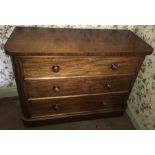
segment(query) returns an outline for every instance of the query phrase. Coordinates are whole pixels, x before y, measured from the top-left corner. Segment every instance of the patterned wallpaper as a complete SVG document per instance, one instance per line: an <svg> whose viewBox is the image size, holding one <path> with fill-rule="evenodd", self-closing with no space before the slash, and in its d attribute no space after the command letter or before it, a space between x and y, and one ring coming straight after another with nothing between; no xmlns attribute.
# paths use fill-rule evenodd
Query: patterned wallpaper
<svg viewBox="0 0 155 155"><path fill-rule="evenodd" d="M10 62L10 57L4 53L3 45L4 47L4 45L11 33L14 28L13 26L0 26L0 87L13 87L15 86L14 75L12 69L11 60Z"/></svg>
<svg viewBox="0 0 155 155"><path fill-rule="evenodd" d="M146 57L146 58L139 73L129 98L128 103L134 112L139 122L141 122L145 129L155 129L155 52L151 55ZM11 33L14 28L14 26L0 26L0 88L3 88L16 87L14 76L10 59L10 57L5 54L4 51L3 47L7 39ZM47 26L41 25L38 26L41 27L58 27L63 28L61 27L70 28L86 28L111 29L130 29L147 42L155 49L155 26L143 26L121 25L58 25L60 26L54 25ZM38 27L37 25L33 25L33 26Z"/></svg>
<svg viewBox="0 0 155 155"><path fill-rule="evenodd" d="M139 121L143 125L145 129L155 129L155 50L152 55L147 56L142 66L135 83L130 95L128 102L128 103L134 111ZM135 26L134 31L135 33L148 43L155 49L155 26Z"/></svg>

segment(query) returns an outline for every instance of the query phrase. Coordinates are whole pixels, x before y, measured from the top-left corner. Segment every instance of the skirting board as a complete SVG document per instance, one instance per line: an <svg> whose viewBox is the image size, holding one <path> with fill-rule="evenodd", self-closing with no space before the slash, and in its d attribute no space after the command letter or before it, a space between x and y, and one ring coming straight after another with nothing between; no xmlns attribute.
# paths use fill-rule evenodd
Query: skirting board
<svg viewBox="0 0 155 155"><path fill-rule="evenodd" d="M129 104L128 107L126 111L126 112L132 123L136 130L145 130L145 127L143 125L138 119L134 111Z"/></svg>
<svg viewBox="0 0 155 155"><path fill-rule="evenodd" d="M17 96L18 96L18 93L16 88L0 88L0 98L12 97Z"/></svg>

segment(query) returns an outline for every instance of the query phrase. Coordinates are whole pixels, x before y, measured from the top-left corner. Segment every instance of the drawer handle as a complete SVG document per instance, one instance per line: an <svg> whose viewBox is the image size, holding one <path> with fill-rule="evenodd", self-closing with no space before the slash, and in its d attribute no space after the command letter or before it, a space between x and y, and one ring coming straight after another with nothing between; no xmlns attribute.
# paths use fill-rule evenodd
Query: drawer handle
<svg viewBox="0 0 155 155"><path fill-rule="evenodd" d="M105 87L110 89L112 86L110 83L106 83L105 86Z"/></svg>
<svg viewBox="0 0 155 155"><path fill-rule="evenodd" d="M60 110L60 106L58 104L54 104L56 105L52 105L54 106L52 107L54 111L59 111Z"/></svg>
<svg viewBox="0 0 155 155"><path fill-rule="evenodd" d="M111 69L113 70L117 70L118 68L118 64L113 63L112 65L111 63Z"/></svg>
<svg viewBox="0 0 155 155"><path fill-rule="evenodd" d="M54 73L55 72L59 72L60 68L59 65L53 65L52 69Z"/></svg>
<svg viewBox="0 0 155 155"><path fill-rule="evenodd" d="M100 103L104 106L108 105L107 104L104 100Z"/></svg>
<svg viewBox="0 0 155 155"><path fill-rule="evenodd" d="M58 86L53 86L53 91L55 92L59 92L60 91L60 87Z"/></svg>

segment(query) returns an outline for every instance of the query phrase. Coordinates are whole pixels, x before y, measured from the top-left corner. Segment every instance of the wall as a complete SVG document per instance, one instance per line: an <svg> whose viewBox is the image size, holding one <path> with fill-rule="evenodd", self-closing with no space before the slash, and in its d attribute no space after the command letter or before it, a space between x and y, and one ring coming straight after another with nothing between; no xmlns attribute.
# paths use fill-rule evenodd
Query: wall
<svg viewBox="0 0 155 155"><path fill-rule="evenodd" d="M152 55L146 57L146 58L142 66L135 83L130 95L128 102L129 107L133 110L134 115L135 115L137 120L143 129L155 129L155 50ZM148 43L155 49L155 26L135 26L134 31L134 32Z"/></svg>
<svg viewBox="0 0 155 155"><path fill-rule="evenodd" d="M134 117L134 118L138 123L141 128L146 129L155 129L155 76L155 52L151 55L146 57L146 58L139 73L136 81L132 90L128 101L128 105L131 112ZM15 88L16 86L12 69L11 60L10 62L10 57L5 54L4 51L3 47L7 39L11 33L14 28L14 26L0 26L0 88ZM110 29L108 28L117 29L130 29L147 42L155 49L155 26L145 26L119 25L121 26L115 25L62 25L56 26L58 25L52 25L48 26L40 25L42 27L51 27L79 28L97 28L101 29L103 28Z"/></svg>
<svg viewBox="0 0 155 155"><path fill-rule="evenodd" d="M4 53L4 51L3 47L5 43L12 31L14 27L12 26L0 26L0 85L1 89L3 87L15 87L14 75L12 69L11 60L10 62L10 57Z"/></svg>

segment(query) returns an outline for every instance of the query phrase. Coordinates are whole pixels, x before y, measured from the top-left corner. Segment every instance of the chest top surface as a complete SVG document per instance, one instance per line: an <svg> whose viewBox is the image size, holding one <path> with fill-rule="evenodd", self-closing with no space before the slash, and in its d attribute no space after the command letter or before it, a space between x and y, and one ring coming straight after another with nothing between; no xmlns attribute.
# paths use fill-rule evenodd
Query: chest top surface
<svg viewBox="0 0 155 155"><path fill-rule="evenodd" d="M4 47L7 54L15 56L39 56L43 55L62 56L90 56L113 55L142 55L151 54L153 50L151 46L150 46L132 32L128 30L116 30L94 29L75 29L53 28L47 28L25 27L16 27Z"/></svg>

